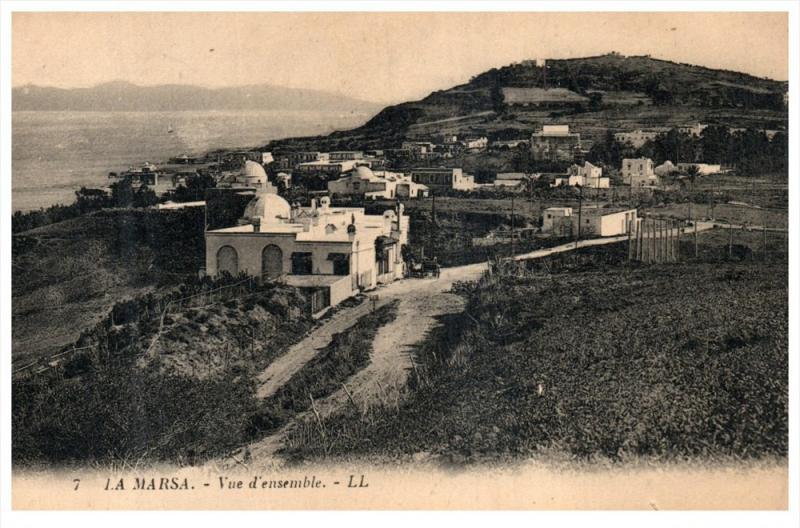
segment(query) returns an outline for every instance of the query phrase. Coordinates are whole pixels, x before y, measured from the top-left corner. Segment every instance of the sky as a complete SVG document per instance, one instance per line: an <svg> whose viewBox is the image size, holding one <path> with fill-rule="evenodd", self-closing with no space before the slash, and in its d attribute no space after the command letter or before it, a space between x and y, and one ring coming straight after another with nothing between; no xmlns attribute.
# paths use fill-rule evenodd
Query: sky
<svg viewBox="0 0 800 528"><path fill-rule="evenodd" d="M279 86L318 89L382 103L419 99L432 91L467 82L472 75L524 59L581 57L616 51L626 55L642 55L717 68L735 70L779 80L788 79L788 15L780 13L293 13L14 13L12 20L12 86L31 84L66 88L90 86L119 79L141 85L176 83L215 87L265 83Z"/></svg>

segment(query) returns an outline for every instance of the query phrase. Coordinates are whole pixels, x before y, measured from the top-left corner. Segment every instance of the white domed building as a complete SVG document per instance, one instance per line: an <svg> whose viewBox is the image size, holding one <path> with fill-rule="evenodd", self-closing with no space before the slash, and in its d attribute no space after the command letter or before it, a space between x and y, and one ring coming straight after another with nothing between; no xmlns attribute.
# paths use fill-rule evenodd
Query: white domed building
<svg viewBox="0 0 800 528"><path fill-rule="evenodd" d="M331 208L329 198L323 196L318 203L313 199L310 207L292 205L272 191L257 193L246 207L243 215L236 226L206 231L206 273L211 276L245 274L263 279L281 280L292 286L311 291L312 313L317 313L357 293L403 277L405 264L402 259L402 246L408 242L409 217L403 214L402 205L381 215L367 215L363 208Z"/></svg>
<svg viewBox="0 0 800 528"><path fill-rule="evenodd" d="M404 174L384 171L374 171L366 166L358 166L352 171L339 179L327 182L328 190L332 196L361 196L365 198L380 199L411 198L426 197L430 191L427 186L412 181L411 177Z"/></svg>
<svg viewBox="0 0 800 528"><path fill-rule="evenodd" d="M264 168L261 164L251 160L246 160L244 166L240 172L227 175L219 185L219 187L250 189L254 189L257 191L268 191L275 192L275 188L269 180L266 172Z"/></svg>

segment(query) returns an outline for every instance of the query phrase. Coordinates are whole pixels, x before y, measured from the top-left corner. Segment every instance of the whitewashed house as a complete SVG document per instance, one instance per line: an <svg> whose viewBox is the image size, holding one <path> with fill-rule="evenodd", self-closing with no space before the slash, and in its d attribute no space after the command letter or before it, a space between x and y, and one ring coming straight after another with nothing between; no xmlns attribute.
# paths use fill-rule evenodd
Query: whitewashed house
<svg viewBox="0 0 800 528"><path fill-rule="evenodd" d="M652 160L648 158L627 158L622 160L621 175L624 183L627 183L633 187L652 186L658 184L658 177L654 171L654 165Z"/></svg>
<svg viewBox="0 0 800 528"><path fill-rule="evenodd" d="M213 277L225 272L231 275L242 273L252 276L285 280L287 284L312 291L315 312L336 304L358 292L404 277L402 248L408 241L409 218L403 214L403 206L388 210L381 215L367 215L363 208L332 208L327 197L321 199L319 206L313 199L310 207L291 206L286 200L271 192L260 192L248 205L239 225L206 231L206 273Z"/></svg>

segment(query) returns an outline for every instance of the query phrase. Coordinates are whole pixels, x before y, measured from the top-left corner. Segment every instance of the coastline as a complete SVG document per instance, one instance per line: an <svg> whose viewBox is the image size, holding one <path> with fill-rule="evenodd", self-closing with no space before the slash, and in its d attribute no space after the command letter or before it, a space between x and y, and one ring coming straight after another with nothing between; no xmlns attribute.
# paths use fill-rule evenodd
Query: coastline
<svg viewBox="0 0 800 528"><path fill-rule="evenodd" d="M274 141L282 141L295 137L311 137L359 126L373 115L367 111L308 110L131 112L107 112L29 111L12 111L12 213L31 213L54 206L68 206L75 202L74 192L81 188L104 188L108 186L107 176L110 171L118 172L145 162L163 164L170 158L184 155L202 157L212 154L260 148ZM174 128L174 133L167 133L170 125Z"/></svg>

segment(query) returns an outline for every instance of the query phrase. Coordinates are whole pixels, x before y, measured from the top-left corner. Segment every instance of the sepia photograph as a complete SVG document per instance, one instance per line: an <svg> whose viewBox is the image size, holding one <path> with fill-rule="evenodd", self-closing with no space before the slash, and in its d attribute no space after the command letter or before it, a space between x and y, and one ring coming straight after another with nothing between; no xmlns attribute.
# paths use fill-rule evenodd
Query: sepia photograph
<svg viewBox="0 0 800 528"><path fill-rule="evenodd" d="M797 418L796 391L790 399L789 296L790 153L797 114L790 118L791 20L798 7L785 2L764 11L646 11L602 11L602 2L587 2L581 11L469 11L333 10L250 5L240 10L206 11L176 2L155 11L4 8L6 119L3 162L4 269L8 271L3 338L4 420L10 424L10 507L17 510L767 510L789 513L799 489L790 489L790 416Z"/></svg>

